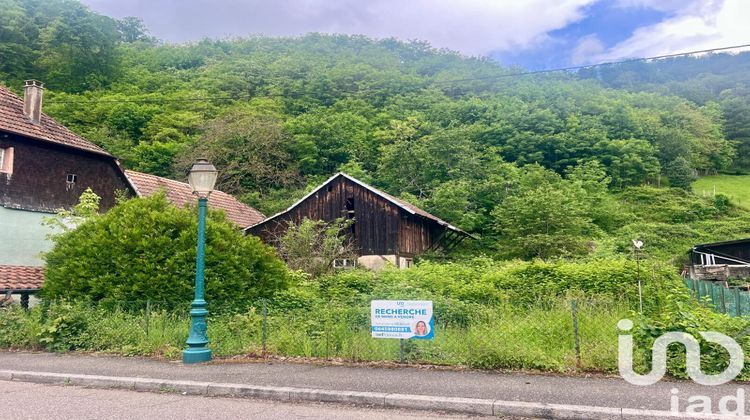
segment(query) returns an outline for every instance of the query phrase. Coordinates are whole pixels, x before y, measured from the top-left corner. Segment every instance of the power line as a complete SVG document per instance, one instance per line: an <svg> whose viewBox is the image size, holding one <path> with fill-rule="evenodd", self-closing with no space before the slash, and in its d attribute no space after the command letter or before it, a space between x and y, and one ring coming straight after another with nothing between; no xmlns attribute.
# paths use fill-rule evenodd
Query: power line
<svg viewBox="0 0 750 420"><path fill-rule="evenodd" d="M550 69L513 73L499 75L461 79L456 79L444 81L434 81L433 84L450 83L483 80L488 80L504 78L548 73L557 72L565 72L605 66L624 64L635 62L646 61L670 58L728 50L742 48L746 48L750 47L750 43L739 45L722 47L678 53L655 56L648 57L627 59L619 61L605 62L587 65L574 66Z"/></svg>
<svg viewBox="0 0 750 420"><path fill-rule="evenodd" d="M431 81L422 86L415 86L414 90L423 89L433 85L443 85L448 84L490 80L562 72L568 72L599 67L679 57L744 48L750 48L750 43L737 45L720 47L677 53L607 62L584 65L538 70L469 78ZM152 103L185 102L229 101L244 99L276 97L287 98L296 96L295 93L277 93L256 95L251 94L226 96L212 96L188 98L177 98L171 99L167 98L153 99L116 99L61 101L51 99L50 102L55 103L85 104L102 103ZM342 93L356 93L379 92L374 88L349 91L342 91Z"/></svg>

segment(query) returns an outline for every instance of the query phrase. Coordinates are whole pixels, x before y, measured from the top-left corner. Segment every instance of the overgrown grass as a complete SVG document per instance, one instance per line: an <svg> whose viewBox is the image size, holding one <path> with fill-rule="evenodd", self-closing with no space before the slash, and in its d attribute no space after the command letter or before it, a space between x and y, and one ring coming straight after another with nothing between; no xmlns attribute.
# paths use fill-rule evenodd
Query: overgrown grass
<svg viewBox="0 0 750 420"><path fill-rule="evenodd" d="M731 198L735 204L746 209L750 209L750 175L714 175L712 176L705 176L700 178L693 183L693 189L696 194L700 196L711 196L715 193L725 195Z"/></svg>
<svg viewBox="0 0 750 420"><path fill-rule="evenodd" d="M535 307L489 306L473 313L468 323L442 322L438 316L435 340L413 340L405 342L404 357L407 362L462 366L487 369L506 368L564 372L578 369L611 371L616 369L617 320L628 315L628 309L620 303L583 303L578 310L581 346L581 364L577 363L572 312L569 300L559 300L553 304ZM134 312L93 307L85 304L54 303L46 309L40 305L28 312L15 308L0 312L0 347L62 351L92 351L122 354L178 358L187 336L189 320L185 313L178 316L166 311ZM369 306L352 307L344 306L319 307L312 310L278 311L271 304L265 327L267 334L264 347L263 332L263 317L258 307L244 313L211 317L209 325L211 346L216 356L255 355L266 355L366 361L399 361L401 357L398 340L374 339L369 334Z"/></svg>
<svg viewBox="0 0 750 420"><path fill-rule="evenodd" d="M701 340L703 372L718 373L727 362L727 353L700 338L699 331L717 331L733 337L750 354L750 321L719 314L690 297L689 291L671 267L643 260L641 267L644 313L638 315L638 273L633 262L620 259L593 259L580 262L496 261L481 258L461 263L422 263L409 270L385 270L377 273L355 270L300 283L275 295L272 301L246 302L241 313L234 306L222 307L218 301L210 303L209 335L215 356L283 356L365 361L400 361L399 341L370 337L369 304L372 299L428 299L434 302L436 333L434 341L409 340L404 343L404 359L411 363L424 363L488 369L526 369L556 372L617 370L617 322L625 317L636 321L632 332L636 345L634 365L638 371L648 371L651 345L666 331L686 331ZM17 307L0 311L0 348L36 349L59 352L90 351L179 359L189 328L187 304L161 303L100 301L97 305L88 302L48 302L27 312ZM673 376L686 377L684 352L670 352L668 368ZM571 302L577 302L578 354ZM741 378L750 380L750 363Z"/></svg>

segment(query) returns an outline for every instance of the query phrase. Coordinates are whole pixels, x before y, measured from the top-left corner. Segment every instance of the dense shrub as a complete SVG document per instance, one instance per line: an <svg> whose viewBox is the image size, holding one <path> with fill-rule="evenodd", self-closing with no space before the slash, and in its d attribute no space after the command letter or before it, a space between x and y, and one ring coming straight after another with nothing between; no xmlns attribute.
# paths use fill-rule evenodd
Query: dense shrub
<svg viewBox="0 0 750 420"><path fill-rule="evenodd" d="M132 199L120 204L104 215L87 220L76 229L65 233L56 238L54 247L45 257L47 263L46 278L42 293L48 299L73 299L127 301L189 302L192 296L195 268L197 220L193 212L175 207L168 203L163 193L152 197ZM245 236L220 213L210 212L207 223L206 269L206 299L215 306L241 306L253 299L269 295L285 286L289 271L275 255L273 249L263 244L255 237Z"/></svg>
<svg viewBox="0 0 750 420"><path fill-rule="evenodd" d="M567 296L596 296L608 299L614 298L630 303L632 308L636 308L638 300L637 286L638 274L635 262L622 258L602 258L576 262L558 261L550 262L538 261L495 261L485 258L478 258L473 260L460 263L437 263L425 261L408 270L384 270L378 273L356 270L324 278L312 286L324 300L349 302L363 304L372 299L433 299L439 316L442 307L473 303L485 305L505 304L524 307L554 301ZM644 289L644 299L647 306L658 307L660 298L672 288L683 286L673 267L648 261L641 261L641 278Z"/></svg>
<svg viewBox="0 0 750 420"><path fill-rule="evenodd" d="M630 187L618 194L618 198L621 203L621 211L631 212L637 221L669 223L682 223L715 218L722 216L733 215L739 211L727 201L726 197L710 198L700 197L689 192L678 188L657 188L644 186L642 187Z"/></svg>
<svg viewBox="0 0 750 420"><path fill-rule="evenodd" d="M663 334L672 331L683 331L695 337L700 342L701 358L701 370L707 374L716 374L725 370L729 362L729 354L722 346L705 340L699 333L707 331L720 332L736 340L746 354L750 348L750 322L745 318L733 317L715 312L707 305L702 305L689 298L687 289L673 289L658 312L648 317L643 317L636 323L633 332L634 340L637 350L634 354L636 364L643 366L650 366L654 341ZM671 375L688 379L684 346L676 344L669 346L667 354L667 370ZM744 368L738 379L750 381L750 364L746 363Z"/></svg>

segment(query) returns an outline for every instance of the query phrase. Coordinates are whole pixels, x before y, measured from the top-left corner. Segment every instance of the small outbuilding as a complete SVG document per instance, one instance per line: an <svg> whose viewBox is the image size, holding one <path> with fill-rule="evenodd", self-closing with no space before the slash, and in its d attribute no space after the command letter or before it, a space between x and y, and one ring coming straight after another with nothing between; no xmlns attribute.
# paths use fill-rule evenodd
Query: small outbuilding
<svg viewBox="0 0 750 420"><path fill-rule="evenodd" d="M750 238L744 239L703 244L695 245L691 251L691 258L690 275L691 279L725 281L729 279L746 279L750 278Z"/></svg>
<svg viewBox="0 0 750 420"><path fill-rule="evenodd" d="M365 268L378 269L389 263L401 268L408 268L412 263L414 257L429 251L448 251L471 235L445 221L411 204L386 193L344 173L337 173L287 209L245 229L246 234L258 235L264 242L271 244L288 229L290 223L298 225L304 218L329 222L342 218L353 219L350 234L358 254L357 263ZM342 265L351 265L346 261Z"/></svg>

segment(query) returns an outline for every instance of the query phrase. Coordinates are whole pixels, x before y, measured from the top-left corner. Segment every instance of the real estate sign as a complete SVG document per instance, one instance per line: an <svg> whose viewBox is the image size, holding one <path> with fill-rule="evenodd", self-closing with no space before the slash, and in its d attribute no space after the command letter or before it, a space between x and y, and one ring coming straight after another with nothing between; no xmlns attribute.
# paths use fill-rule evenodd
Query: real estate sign
<svg viewBox="0 0 750 420"><path fill-rule="evenodd" d="M434 339L433 301L408 301L386 300L372 300L371 305L371 333L373 338L420 339Z"/></svg>

